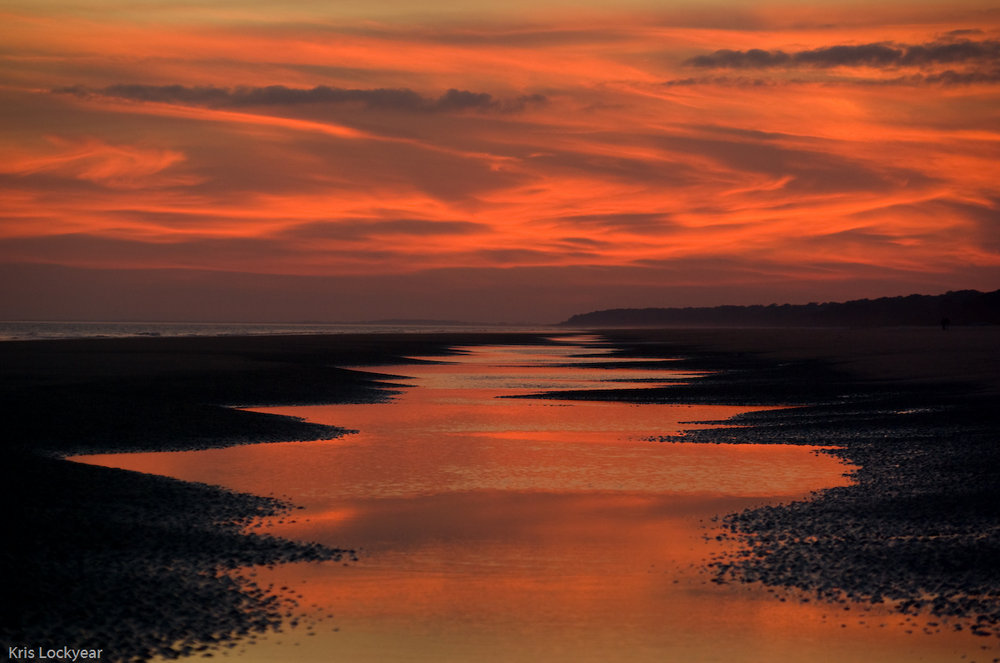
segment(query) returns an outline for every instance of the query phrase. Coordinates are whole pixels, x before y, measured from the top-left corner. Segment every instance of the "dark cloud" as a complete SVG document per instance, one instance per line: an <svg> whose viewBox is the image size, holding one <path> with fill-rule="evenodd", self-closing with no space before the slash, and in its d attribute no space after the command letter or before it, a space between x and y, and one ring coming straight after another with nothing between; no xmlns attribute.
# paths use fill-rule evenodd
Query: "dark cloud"
<svg viewBox="0 0 1000 663"><path fill-rule="evenodd" d="M934 73L917 73L890 78L862 78L854 77L839 79L827 79L822 82L826 85L843 84L881 86L908 86L931 85L950 86L1000 83L1000 67L991 69L973 69L965 71L958 71L950 69ZM736 87L740 88L774 86L781 84L796 84L813 83L817 81L800 78L795 79L769 80L736 76L710 76L696 78L674 79L665 81L661 84L667 87L709 85Z"/></svg>
<svg viewBox="0 0 1000 663"><path fill-rule="evenodd" d="M798 52L792 56L795 64L819 67L857 66L880 67L892 66L900 63L901 58L905 58L905 51L883 44L876 43L855 46L841 45Z"/></svg>
<svg viewBox="0 0 1000 663"><path fill-rule="evenodd" d="M965 40L956 40L907 47L900 63L905 66L922 66L940 64L952 64L973 61L986 61L996 63L1000 62L1000 41L992 40L975 41Z"/></svg>
<svg viewBox="0 0 1000 663"><path fill-rule="evenodd" d="M208 86L119 84L97 89L80 86L57 88L53 92L83 97L100 96L140 101L214 107L291 106L307 104L356 104L370 110L383 110L424 113L473 111L488 112L519 112L529 106L545 103L546 99L543 95L524 95L507 99L499 99L487 93L450 89L438 97L426 97L408 88L351 89L320 86L310 88L290 88L283 85L227 88Z"/></svg>
<svg viewBox="0 0 1000 663"><path fill-rule="evenodd" d="M895 82L905 83L905 82L950 85L964 85L982 83L993 83L1000 82L1000 67L991 71L979 71L957 72L953 70L948 70L935 74L923 75L919 74L907 80L900 80Z"/></svg>
<svg viewBox="0 0 1000 663"><path fill-rule="evenodd" d="M781 50L768 51L757 49L742 51L724 49L685 60L686 65L701 68L746 69L767 69L800 67L830 68L844 66L860 66L880 68L905 67L920 67L961 63L1000 62L1000 40L955 40L946 40L916 45L906 45L886 43L874 43L858 45L838 45L789 53Z"/></svg>
<svg viewBox="0 0 1000 663"><path fill-rule="evenodd" d="M786 66L793 63L792 56L782 51L766 51L759 49L751 49L747 51L736 51L728 49L720 49L711 54L696 56L685 61L686 65L705 68L765 68L779 66Z"/></svg>

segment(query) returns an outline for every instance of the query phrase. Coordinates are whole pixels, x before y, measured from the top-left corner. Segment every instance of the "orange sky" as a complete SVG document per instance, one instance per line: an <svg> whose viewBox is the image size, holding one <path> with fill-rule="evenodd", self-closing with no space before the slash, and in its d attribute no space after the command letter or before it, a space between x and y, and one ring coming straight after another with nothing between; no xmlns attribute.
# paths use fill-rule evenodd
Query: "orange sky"
<svg viewBox="0 0 1000 663"><path fill-rule="evenodd" d="M717 2L713 4L565 2L428 3L417 13L405 2L336 3L207 2L13 0L0 7L0 201L0 302L6 318L348 320L401 317L550 322L597 308L817 301L1000 286L1000 11L986 2L881 4Z"/></svg>

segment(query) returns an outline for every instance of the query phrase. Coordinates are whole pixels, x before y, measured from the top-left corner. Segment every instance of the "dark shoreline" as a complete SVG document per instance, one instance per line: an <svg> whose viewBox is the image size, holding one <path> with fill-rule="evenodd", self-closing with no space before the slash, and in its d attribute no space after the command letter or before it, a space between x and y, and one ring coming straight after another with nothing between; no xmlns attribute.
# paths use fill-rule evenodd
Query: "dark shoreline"
<svg viewBox="0 0 1000 663"><path fill-rule="evenodd" d="M172 658L229 646L295 620L294 598L231 573L234 568L305 560L335 562L352 559L355 552L247 533L244 526L258 519L282 515L295 507L277 498L234 493L217 487L69 462L63 456L86 453L197 449L263 442L334 439L350 431L289 418L234 409L230 406L381 401L392 395L391 377L344 368L348 366L408 363L406 356L448 355L452 346L500 341L539 343L537 335L478 334L475 341L463 334L388 334L376 335L137 338L0 342L0 397L5 431L0 496L6 512L9 544L3 549L3 606L0 610L0 642L7 647L34 647L49 644L103 650L103 660L135 661L158 655Z"/></svg>
<svg viewBox="0 0 1000 663"><path fill-rule="evenodd" d="M405 362L404 356L446 356L454 346L496 343L544 343L544 334L501 333L100 339L0 343L0 389L8 434L2 483L15 545L5 550L5 595L18 598L7 603L0 624L4 644L19 646L56 641L119 652L109 660L140 660L158 652L170 656L233 643L234 638L279 627L292 613L287 599L226 574L226 568L304 559L349 559L353 552L246 535L240 527L250 520L292 508L280 501L149 476L69 463L59 457L82 452L201 448L266 441L333 439L345 430L223 406L379 401L391 395L393 379L349 368ZM954 625L995 634L1000 614L1000 493L997 397L1000 391L999 329L954 329L944 334L930 330L615 330L604 333L623 358L683 357L671 367L716 372L691 382L650 389L560 393L544 397L799 406L743 416L735 428L687 432L685 441L841 444L836 452L860 467L856 486L829 491L808 502L730 515L724 525L745 544L746 555L715 562L718 580L756 581L806 590L838 601L898 600L901 610L941 612Z"/></svg>

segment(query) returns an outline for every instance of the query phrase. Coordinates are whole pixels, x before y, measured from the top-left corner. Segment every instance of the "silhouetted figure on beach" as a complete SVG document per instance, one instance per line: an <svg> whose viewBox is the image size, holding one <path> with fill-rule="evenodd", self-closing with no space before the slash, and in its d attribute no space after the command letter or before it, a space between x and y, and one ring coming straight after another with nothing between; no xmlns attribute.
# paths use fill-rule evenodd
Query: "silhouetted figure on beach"
<svg viewBox="0 0 1000 663"><path fill-rule="evenodd" d="M947 331L951 323L950 319L947 317L942 317L941 320L941 327L943 331Z"/></svg>

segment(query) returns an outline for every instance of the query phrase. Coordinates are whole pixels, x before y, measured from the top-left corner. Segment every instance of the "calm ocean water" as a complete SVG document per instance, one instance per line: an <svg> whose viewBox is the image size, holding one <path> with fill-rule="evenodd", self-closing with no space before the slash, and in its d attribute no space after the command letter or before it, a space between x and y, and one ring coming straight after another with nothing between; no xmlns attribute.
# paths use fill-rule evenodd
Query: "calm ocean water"
<svg viewBox="0 0 1000 663"><path fill-rule="evenodd" d="M407 323L391 324L281 323L190 323L168 322L62 322L9 321L0 323L0 341L85 338L161 337L329 334L368 333L429 333L442 332L461 333L506 331L519 332L553 330L544 326L525 326L474 324L419 324Z"/></svg>

